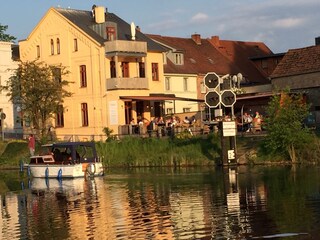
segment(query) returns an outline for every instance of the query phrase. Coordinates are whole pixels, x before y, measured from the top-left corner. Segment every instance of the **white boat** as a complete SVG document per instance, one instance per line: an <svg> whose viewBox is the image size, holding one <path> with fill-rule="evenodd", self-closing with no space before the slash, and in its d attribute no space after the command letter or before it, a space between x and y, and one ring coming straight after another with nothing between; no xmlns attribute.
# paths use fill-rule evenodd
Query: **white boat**
<svg viewBox="0 0 320 240"><path fill-rule="evenodd" d="M40 154L36 156L32 156L30 159L30 163L26 165L28 170L29 174L36 178L71 178L93 176L100 176L104 175L104 170L103 165L98 156L96 151L94 142L63 142L59 143L49 144L42 146L42 150Z"/></svg>

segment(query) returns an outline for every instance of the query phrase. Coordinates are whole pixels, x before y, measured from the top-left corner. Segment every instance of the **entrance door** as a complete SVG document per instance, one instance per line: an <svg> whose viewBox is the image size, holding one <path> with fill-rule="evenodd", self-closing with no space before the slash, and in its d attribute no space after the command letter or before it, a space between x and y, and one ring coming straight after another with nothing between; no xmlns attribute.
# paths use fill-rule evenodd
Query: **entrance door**
<svg viewBox="0 0 320 240"><path fill-rule="evenodd" d="M162 106L161 102L154 102L154 117L161 117L162 115Z"/></svg>
<svg viewBox="0 0 320 240"><path fill-rule="evenodd" d="M136 103L136 107L137 117L143 117L144 109L144 105L143 101L137 101Z"/></svg>

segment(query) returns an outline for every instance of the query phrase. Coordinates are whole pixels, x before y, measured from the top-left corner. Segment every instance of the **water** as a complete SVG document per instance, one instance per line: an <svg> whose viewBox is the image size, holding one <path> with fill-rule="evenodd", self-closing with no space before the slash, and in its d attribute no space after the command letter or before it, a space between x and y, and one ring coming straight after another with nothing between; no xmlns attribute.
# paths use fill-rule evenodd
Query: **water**
<svg viewBox="0 0 320 240"><path fill-rule="evenodd" d="M315 166L309 167L262 167L243 167L232 169L142 169L123 172L110 172L104 177L86 180L82 179L59 181L55 179L47 181L40 179L29 180L25 177L19 175L18 171L0 171L1 210L0 219L0 239L192 239L318 239L320 235L320 168Z"/></svg>

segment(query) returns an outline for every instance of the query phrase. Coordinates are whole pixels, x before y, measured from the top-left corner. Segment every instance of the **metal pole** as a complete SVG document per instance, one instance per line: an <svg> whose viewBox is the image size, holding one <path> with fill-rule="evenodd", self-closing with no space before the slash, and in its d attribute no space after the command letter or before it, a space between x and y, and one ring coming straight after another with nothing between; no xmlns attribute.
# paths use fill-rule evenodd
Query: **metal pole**
<svg viewBox="0 0 320 240"><path fill-rule="evenodd" d="M1 109L1 123L2 137L2 141L4 141L4 116L3 109Z"/></svg>

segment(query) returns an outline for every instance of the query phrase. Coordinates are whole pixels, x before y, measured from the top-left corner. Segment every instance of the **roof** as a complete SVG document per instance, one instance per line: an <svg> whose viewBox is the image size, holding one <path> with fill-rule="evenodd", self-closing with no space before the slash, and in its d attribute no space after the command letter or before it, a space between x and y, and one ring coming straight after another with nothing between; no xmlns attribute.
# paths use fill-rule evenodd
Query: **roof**
<svg viewBox="0 0 320 240"><path fill-rule="evenodd" d="M92 26L96 24L92 16L92 11L70 9L58 8L54 8L55 10L86 33L95 40L102 45L103 45L106 40L91 28ZM106 11L105 16L106 22L112 22L117 24L117 30L118 28L117 34L118 40L124 40L131 41L131 28L130 24L126 22L115 14ZM136 41L140 41L147 42L147 46L148 50L153 51L161 51L159 52L165 51L163 47L149 38L140 31L136 31Z"/></svg>
<svg viewBox="0 0 320 240"><path fill-rule="evenodd" d="M57 143L53 143L52 146L55 147L65 147L78 146L82 146L95 147L95 143L93 142L61 142Z"/></svg>
<svg viewBox="0 0 320 240"><path fill-rule="evenodd" d="M252 83L266 83L270 81L267 78L268 76L257 68L253 62L249 59L256 58L261 58L265 56L270 56L274 53L262 42L252 42L240 41L224 40L220 40L218 36L216 36L211 38L211 43L225 56L235 65L241 69L241 73Z"/></svg>
<svg viewBox="0 0 320 240"><path fill-rule="evenodd" d="M305 74L309 73L320 72L320 45L315 45L317 46L313 46L302 48L289 50L285 55L272 74L270 78L276 78L289 76Z"/></svg>
<svg viewBox="0 0 320 240"><path fill-rule="evenodd" d="M176 65L167 58L167 64L164 65L164 72L167 73L190 74L205 74L209 72L215 72L220 75L223 75L227 73L236 74L240 72L240 69L236 66L228 59L224 56L206 39L201 39L201 44L197 44L192 38L184 38L164 36L159 35L147 34L147 36L165 46L169 49L174 49L181 52L182 51L184 55L184 65Z"/></svg>

